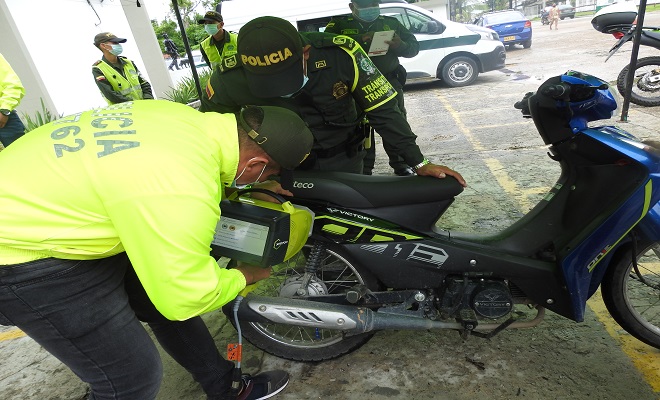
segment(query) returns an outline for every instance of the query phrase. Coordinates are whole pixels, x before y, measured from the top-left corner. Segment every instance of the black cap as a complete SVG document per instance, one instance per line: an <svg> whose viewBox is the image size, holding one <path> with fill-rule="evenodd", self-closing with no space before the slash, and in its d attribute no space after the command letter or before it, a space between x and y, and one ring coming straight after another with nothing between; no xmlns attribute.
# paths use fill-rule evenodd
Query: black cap
<svg viewBox="0 0 660 400"><path fill-rule="evenodd" d="M94 38L94 45L98 46L99 44L107 42L120 43L124 43L128 40L124 38L119 38L115 35L113 33L107 32L97 34Z"/></svg>
<svg viewBox="0 0 660 400"><path fill-rule="evenodd" d="M198 20L198 24L218 23L223 22L223 18L221 14L215 11L207 11L204 16L204 17Z"/></svg>
<svg viewBox="0 0 660 400"><path fill-rule="evenodd" d="M300 35L294 26L289 22L283 19L274 17L260 17L250 21L240 29L238 36L238 53L242 62L252 94L258 97L279 97L296 92L302 87L304 75L303 64L303 43Z"/></svg>
<svg viewBox="0 0 660 400"><path fill-rule="evenodd" d="M292 170L298 166L306 159L310 152L313 144L313 135L303 120L294 112L284 108L269 106L247 106L238 114L238 121L251 139L257 143L268 155L284 169ZM263 120L260 127L255 131L247 124L243 117L243 112L250 108L256 108L261 110L263 114Z"/></svg>

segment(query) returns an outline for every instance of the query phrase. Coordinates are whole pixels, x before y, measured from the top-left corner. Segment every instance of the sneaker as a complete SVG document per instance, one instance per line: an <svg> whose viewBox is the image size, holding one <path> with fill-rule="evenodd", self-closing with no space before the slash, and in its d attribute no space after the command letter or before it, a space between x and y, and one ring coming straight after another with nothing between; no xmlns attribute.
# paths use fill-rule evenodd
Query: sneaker
<svg viewBox="0 0 660 400"><path fill-rule="evenodd" d="M254 376L246 375L242 375L243 386L236 400L251 400L268 399L282 391L286 387L289 382L289 375L287 372L279 370L274 370L261 373Z"/></svg>

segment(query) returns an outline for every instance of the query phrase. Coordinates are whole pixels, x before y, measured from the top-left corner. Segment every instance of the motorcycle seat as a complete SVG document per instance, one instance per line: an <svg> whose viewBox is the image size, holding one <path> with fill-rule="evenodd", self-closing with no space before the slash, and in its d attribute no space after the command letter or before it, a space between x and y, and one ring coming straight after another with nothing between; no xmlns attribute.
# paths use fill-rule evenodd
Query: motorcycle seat
<svg viewBox="0 0 660 400"><path fill-rule="evenodd" d="M651 47L660 48L660 32L643 30L641 40L641 44L651 46Z"/></svg>
<svg viewBox="0 0 660 400"><path fill-rule="evenodd" d="M441 179L422 176L406 176L365 175L339 172L317 171L291 171L292 177L282 178L282 186L292 192L295 198L322 201L349 208L373 208L438 202L452 199L463 191L463 187L452 177Z"/></svg>

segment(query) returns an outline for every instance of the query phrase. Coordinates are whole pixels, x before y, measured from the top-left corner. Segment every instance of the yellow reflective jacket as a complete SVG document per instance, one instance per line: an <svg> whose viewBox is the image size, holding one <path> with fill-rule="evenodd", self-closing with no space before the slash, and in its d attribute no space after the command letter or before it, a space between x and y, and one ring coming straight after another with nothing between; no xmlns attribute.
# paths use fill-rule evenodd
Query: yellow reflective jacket
<svg viewBox="0 0 660 400"><path fill-rule="evenodd" d="M6 109L12 111L16 108L25 94L25 90L19 78L1 53L0 56L0 109Z"/></svg>
<svg viewBox="0 0 660 400"><path fill-rule="evenodd" d="M221 64L224 58L237 54L237 42L238 34L233 32L225 31L225 36L223 40L223 50L221 55L215 44L216 42L211 35L209 36L200 43L201 48L208 59L211 68L214 69Z"/></svg>
<svg viewBox="0 0 660 400"><path fill-rule="evenodd" d="M123 71L125 76L119 75L114 68L104 61L100 61L94 65L94 68L98 68L103 74L112 87L115 92L134 100L139 100L143 99L143 93L139 78L139 75L132 61L126 58L122 58ZM114 104L112 101L106 98L107 104Z"/></svg>
<svg viewBox="0 0 660 400"><path fill-rule="evenodd" d="M4 177L0 190L0 220L0 267L46 257L83 260L103 258L126 251L148 295L159 311L169 319L182 320L219 308L234 298L246 285L244 276L237 270L220 269L209 253L220 211L219 204L226 186L230 185L236 174L239 156L236 122L233 114L203 113L181 104L156 99L122 103L65 117L38 128L1 152L0 170L13 172Z"/></svg>

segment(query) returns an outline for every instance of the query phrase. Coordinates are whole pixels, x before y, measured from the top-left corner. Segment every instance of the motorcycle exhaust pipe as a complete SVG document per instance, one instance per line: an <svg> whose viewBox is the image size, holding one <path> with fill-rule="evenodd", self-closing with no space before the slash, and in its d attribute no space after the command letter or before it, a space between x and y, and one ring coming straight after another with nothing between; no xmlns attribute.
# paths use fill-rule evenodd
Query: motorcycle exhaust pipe
<svg viewBox="0 0 660 400"><path fill-rule="evenodd" d="M325 303L289 298L269 297L249 295L241 303L238 312L239 319L247 322L278 323L324 329L341 330L353 334L358 334L378 330L412 330L445 329L462 330L466 328L460 322L446 322L377 311L362 307ZM536 326L543 318L543 308L539 308L537 315L533 320L512 322L507 328L524 328ZM501 324L480 324L473 330L480 331L497 329Z"/></svg>

